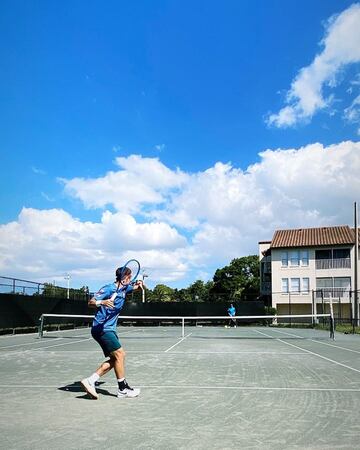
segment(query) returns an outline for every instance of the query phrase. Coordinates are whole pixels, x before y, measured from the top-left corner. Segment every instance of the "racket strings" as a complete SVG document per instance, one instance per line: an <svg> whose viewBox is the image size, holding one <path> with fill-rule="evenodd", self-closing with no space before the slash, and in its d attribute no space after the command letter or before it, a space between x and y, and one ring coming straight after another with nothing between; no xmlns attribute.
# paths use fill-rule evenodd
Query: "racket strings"
<svg viewBox="0 0 360 450"><path fill-rule="evenodd" d="M136 260L131 260L126 263L126 265L122 268L120 280L122 284L126 286L132 284L134 284L137 278L140 271L140 265L138 261Z"/></svg>

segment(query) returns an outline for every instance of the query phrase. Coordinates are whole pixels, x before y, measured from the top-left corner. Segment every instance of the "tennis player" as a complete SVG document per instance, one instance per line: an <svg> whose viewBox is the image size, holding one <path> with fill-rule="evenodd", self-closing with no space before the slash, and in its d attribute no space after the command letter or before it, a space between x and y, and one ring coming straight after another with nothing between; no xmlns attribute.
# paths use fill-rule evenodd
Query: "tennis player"
<svg viewBox="0 0 360 450"><path fill-rule="evenodd" d="M137 397L140 393L140 389L132 388L129 386L125 378L125 352L122 347L116 332L117 321L120 312L124 305L126 294L132 291L143 287L143 281L138 281L133 285L130 284L131 276L131 270L126 267L124 271L121 267L116 270L116 278L115 282L104 286L88 301L88 306L92 308L98 308L92 324L91 333L93 337L101 347L105 356L108 357L91 376L82 380L81 383L86 392L90 395L92 399L98 399L98 393L96 392L95 383L104 375L112 369L114 369L118 384L117 398Z"/></svg>
<svg viewBox="0 0 360 450"><path fill-rule="evenodd" d="M234 318L236 315L236 310L232 303L229 308L227 310L229 317L230 317L229 326L234 326L236 329L237 324L236 323L236 319Z"/></svg>

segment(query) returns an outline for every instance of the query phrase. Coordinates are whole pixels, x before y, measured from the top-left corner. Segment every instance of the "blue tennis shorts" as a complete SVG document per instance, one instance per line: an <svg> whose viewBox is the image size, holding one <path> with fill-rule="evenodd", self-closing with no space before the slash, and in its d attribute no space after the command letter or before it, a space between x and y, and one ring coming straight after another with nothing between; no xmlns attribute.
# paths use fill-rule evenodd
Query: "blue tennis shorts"
<svg viewBox="0 0 360 450"><path fill-rule="evenodd" d="M108 357L113 352L121 348L121 344L117 335L114 331L105 331L99 332L95 330L91 329L91 333L93 337L98 343L101 347L105 356Z"/></svg>

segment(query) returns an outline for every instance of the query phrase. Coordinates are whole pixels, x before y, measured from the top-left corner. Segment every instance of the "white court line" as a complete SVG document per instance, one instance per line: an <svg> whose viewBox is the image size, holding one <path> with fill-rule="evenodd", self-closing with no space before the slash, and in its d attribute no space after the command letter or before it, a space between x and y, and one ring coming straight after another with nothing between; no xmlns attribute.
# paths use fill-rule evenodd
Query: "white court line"
<svg viewBox="0 0 360 450"><path fill-rule="evenodd" d="M177 384L179 385L135 385L138 387L144 389L151 389L162 390L171 389L184 391L185 390L226 390L249 391L272 391L317 392L336 392L345 393L349 392L353 393L355 392L360 393L360 388L334 388L300 387L273 387L251 386L233 386L213 385L209 386L185 385ZM59 389L59 385L37 385L31 384L27 385L9 384L0 384L0 389L7 389L11 388L16 389ZM80 384L74 385L72 382L67 385L63 386L63 388L68 387L69 392L74 388L80 388ZM118 386L114 384L107 384L105 388L118 388Z"/></svg>
<svg viewBox="0 0 360 450"><path fill-rule="evenodd" d="M229 354L258 354L262 355L266 354L273 355L304 355L304 353L296 352L276 352L256 351L243 351L233 352L229 351L225 352L219 351L220 352L210 351L201 351L195 352L187 351L189 352L183 351L177 351L170 353L173 354L208 354L220 355Z"/></svg>
<svg viewBox="0 0 360 450"><path fill-rule="evenodd" d="M333 347L337 348L351 352L355 353L360 354L360 351L358 351L344 347L333 344L328 343L316 340L316 339L309 338L306 340L309 340L316 343ZM273 329L273 331L291 336L298 337L302 337L295 334Z"/></svg>
<svg viewBox="0 0 360 450"><path fill-rule="evenodd" d="M93 338L91 336L90 338L78 340L79 341L68 342L52 345L40 347L23 351L17 351L4 353L0 353L0 357L3 356L15 355L21 353L29 353L45 349L50 348L61 346L74 344L87 341Z"/></svg>
<svg viewBox="0 0 360 450"><path fill-rule="evenodd" d="M2 356L15 355L21 353L27 352L27 353L40 350L56 347L61 346L74 344L82 342L85 342L93 339L91 335L89 338L79 340L75 341L52 345L47 346L43 346L23 351L19 350L20 351L8 352L0 353L0 357ZM122 334L126 334L131 333L136 331L138 330L133 330L122 333ZM84 336L88 336L88 334L84 335L77 336L79 337ZM36 344L42 342L40 341L39 342L35 342L32 344ZM61 339L67 339L65 338L58 338ZM56 340L58 339L57 337Z"/></svg>
<svg viewBox="0 0 360 450"><path fill-rule="evenodd" d="M174 355L178 354L187 355L213 355L211 354L218 355L234 355L238 354L240 355L244 354L274 355L276 356L281 355L289 355L306 356L305 352L256 352L250 351L228 352L215 352L201 351L195 352L187 351L189 352L183 351L175 351L167 354L170 355ZM162 351L146 350L126 350L126 353L143 354L151 354L162 355L166 352ZM66 355L73 353L77 354L90 353L98 353L100 350L67 350ZM57 352L60 353L65 353L63 352Z"/></svg>
<svg viewBox="0 0 360 450"><path fill-rule="evenodd" d="M58 344L48 346L44 347L41 347L29 350L26 350L26 352L30 352L44 349L56 347L60 346L69 345L81 342L85 342L91 340L93 340L93 338L91 335L89 338L78 340L80 341L75 341ZM123 334L128 334L133 332L137 330L132 330L122 333ZM9 353L12 354L14 353ZM0 355L1 357L1 353Z"/></svg>
<svg viewBox="0 0 360 450"><path fill-rule="evenodd" d="M16 344L2 347L0 347L0 351L2 349L6 349L16 347L23 346L32 345L42 342L40 341L36 342L33 342L20 344ZM54 340L63 339L65 338L59 337L57 338L52 339Z"/></svg>
<svg viewBox="0 0 360 450"><path fill-rule="evenodd" d="M325 360L346 368L353 371L360 373L360 370L357 369L339 362L319 354L306 349L300 347L285 341L279 338L275 338L276 340L285 344L293 347L318 357ZM261 332L257 330L253 330L268 337L274 338L274 336L268 335L265 333Z"/></svg>
<svg viewBox="0 0 360 450"><path fill-rule="evenodd" d="M33 334L38 335L38 331L30 333L19 333L13 334L1 335L0 337L0 341L4 339L12 338L17 337L21 337L35 335Z"/></svg>
<svg viewBox="0 0 360 450"><path fill-rule="evenodd" d="M170 347L166 350L163 352L166 353L170 351L170 350L179 344L192 334L193 333L190 333L187 335L172 346Z"/></svg>
<svg viewBox="0 0 360 450"><path fill-rule="evenodd" d="M61 346L74 344L82 342L85 342L93 338L91 336L90 338L78 340L79 341L67 342L48 346L44 346L32 349L30 349L22 351L17 351L0 353L0 358L4 356L11 356L16 355L20 353L24 354L25 353L27 354L33 352L45 349L50 348Z"/></svg>

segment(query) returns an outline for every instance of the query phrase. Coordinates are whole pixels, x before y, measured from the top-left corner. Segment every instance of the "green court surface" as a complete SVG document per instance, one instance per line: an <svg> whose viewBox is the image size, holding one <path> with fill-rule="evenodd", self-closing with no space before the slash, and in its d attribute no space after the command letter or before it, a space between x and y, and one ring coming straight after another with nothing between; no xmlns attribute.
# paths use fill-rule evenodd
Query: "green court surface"
<svg viewBox="0 0 360 450"><path fill-rule="evenodd" d="M113 371L102 378L98 389L100 400L92 400L82 391L79 381L92 373L103 360L102 352L92 339L88 328L58 333L46 333L41 340L35 334L0 337L0 393L1 397L0 440L1 449L319 449L359 449L360 427L360 336L336 334L335 341L329 339L328 332L317 330L252 326L233 328L187 327L184 339L178 327L163 327L118 327L119 337L127 353L127 379L130 385L141 388L140 397L133 399L116 399L117 386Z"/></svg>

